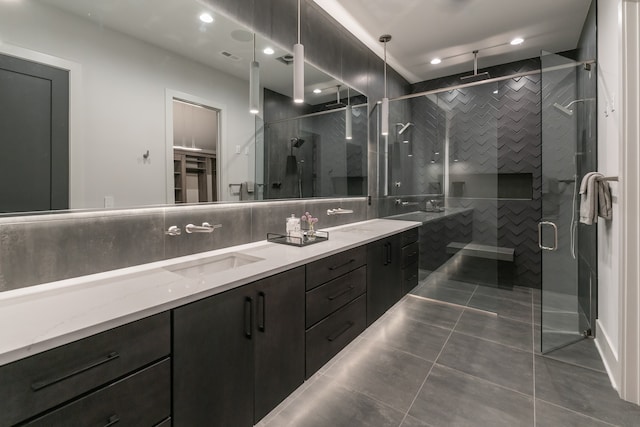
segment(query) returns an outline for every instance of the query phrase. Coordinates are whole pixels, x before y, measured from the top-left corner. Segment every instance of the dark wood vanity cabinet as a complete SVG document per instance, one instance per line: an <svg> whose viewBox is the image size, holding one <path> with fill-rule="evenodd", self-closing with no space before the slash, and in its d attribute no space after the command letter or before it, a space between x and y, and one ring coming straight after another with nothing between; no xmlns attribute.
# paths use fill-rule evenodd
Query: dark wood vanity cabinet
<svg viewBox="0 0 640 427"><path fill-rule="evenodd" d="M252 426L292 392L304 381L304 291L305 269L301 267L196 302L174 310L173 373L173 425L186 427L203 425Z"/></svg>
<svg viewBox="0 0 640 427"><path fill-rule="evenodd" d="M377 319L402 297L402 280L401 276L402 270L401 251L402 247L401 235L398 234L367 244L367 326L371 325Z"/></svg>
<svg viewBox="0 0 640 427"><path fill-rule="evenodd" d="M122 425L155 425L170 416L170 376L169 363L171 330L169 313L163 313L100 333L0 367L0 425L7 426L30 421L30 425L62 426L79 425L108 425L109 420L119 420ZM138 412L143 407L146 413L143 418ZM131 398L122 399L125 394Z"/></svg>
<svg viewBox="0 0 640 427"><path fill-rule="evenodd" d="M418 284L419 274L419 229L415 228L410 230L406 231L401 234L402 250L402 295L406 294L414 288Z"/></svg>
<svg viewBox="0 0 640 427"><path fill-rule="evenodd" d="M418 227L368 244L367 249L367 326L374 322L409 291L417 285L418 279L419 248L418 241Z"/></svg>
<svg viewBox="0 0 640 427"><path fill-rule="evenodd" d="M367 286L366 264L366 246L360 246L307 264L306 301L306 379L311 376L366 328L366 299L365 295Z"/></svg>

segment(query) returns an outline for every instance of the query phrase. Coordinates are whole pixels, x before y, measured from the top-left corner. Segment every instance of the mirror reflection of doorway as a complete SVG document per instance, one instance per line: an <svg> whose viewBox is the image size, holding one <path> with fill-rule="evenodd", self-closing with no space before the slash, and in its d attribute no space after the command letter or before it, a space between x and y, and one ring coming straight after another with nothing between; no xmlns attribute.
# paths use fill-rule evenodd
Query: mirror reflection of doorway
<svg viewBox="0 0 640 427"><path fill-rule="evenodd" d="M176 204L183 203L214 202L218 200L216 172L216 162L219 133L219 111L213 108L179 99L173 97L173 133L174 183L174 199Z"/></svg>

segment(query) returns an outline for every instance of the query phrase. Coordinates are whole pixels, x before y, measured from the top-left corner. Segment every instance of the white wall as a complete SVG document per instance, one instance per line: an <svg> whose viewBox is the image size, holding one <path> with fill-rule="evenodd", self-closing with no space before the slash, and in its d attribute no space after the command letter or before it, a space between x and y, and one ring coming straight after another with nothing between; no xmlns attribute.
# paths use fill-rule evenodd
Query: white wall
<svg viewBox="0 0 640 427"><path fill-rule="evenodd" d="M616 176L620 174L621 118L619 104L621 97L620 89L621 71L621 48L620 15L621 0L598 1L598 170L607 176ZM620 342L619 309L620 287L621 278L619 274L621 253L621 240L619 190L617 182L610 182L613 199L613 217L611 221L598 220L598 317L596 342L606 364L615 387L619 386L620 375L619 356Z"/></svg>
<svg viewBox="0 0 640 427"><path fill-rule="evenodd" d="M170 89L208 99L225 106L226 140L221 141L221 199L229 200L228 182L237 183L253 179L255 117L248 112L248 83L123 34L106 29L77 17L30 1L0 3L0 52L4 51L2 44L47 54L77 64L80 78L73 108L70 175L71 176L71 208L104 207L104 196L113 196L116 207L166 203L166 186L165 90ZM148 149L151 155L147 161L142 156ZM236 154L236 145L241 147L241 154Z"/></svg>

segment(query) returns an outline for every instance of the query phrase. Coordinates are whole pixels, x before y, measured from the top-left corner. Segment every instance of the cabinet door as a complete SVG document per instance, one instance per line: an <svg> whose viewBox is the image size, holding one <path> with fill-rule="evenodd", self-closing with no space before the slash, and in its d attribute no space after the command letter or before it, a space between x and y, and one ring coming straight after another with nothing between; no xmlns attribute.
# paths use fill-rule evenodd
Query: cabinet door
<svg viewBox="0 0 640 427"><path fill-rule="evenodd" d="M402 264L401 255L401 242L400 235L397 235L374 242L367 245L367 325L372 324L376 320L402 297L402 287L401 268Z"/></svg>
<svg viewBox="0 0 640 427"><path fill-rule="evenodd" d="M173 344L174 378L173 388L174 394L173 425L186 427L212 425L221 426L253 426L253 343L252 318L256 303L253 297L254 287L249 285L195 302L174 310L174 340Z"/></svg>
<svg viewBox="0 0 640 427"><path fill-rule="evenodd" d="M300 385L304 382L305 364L305 273L304 266L293 270L264 279L256 283L255 340L255 419L256 423L266 415Z"/></svg>

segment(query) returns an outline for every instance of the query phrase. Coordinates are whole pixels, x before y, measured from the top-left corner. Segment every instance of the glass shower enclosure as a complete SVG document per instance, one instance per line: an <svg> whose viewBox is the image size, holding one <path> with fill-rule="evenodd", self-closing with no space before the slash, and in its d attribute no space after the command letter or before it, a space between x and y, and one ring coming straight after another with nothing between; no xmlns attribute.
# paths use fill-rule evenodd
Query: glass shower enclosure
<svg viewBox="0 0 640 427"><path fill-rule="evenodd" d="M595 227L579 225L579 180L585 173L596 169L595 136L595 63L577 61L558 55L546 54L541 56L538 69L464 85L458 81L448 87L404 96L390 101L389 136L378 136L378 180L380 193L388 198L381 208L382 215L423 222L420 237L420 269L425 283L432 278L443 285L424 293L417 287L412 294L429 298L435 292L444 292L448 302L505 314L513 319L540 324L541 352L550 352L589 335L596 308ZM532 288L527 305L517 306L518 297L507 301L499 297L504 290L517 294L522 288Z"/></svg>

